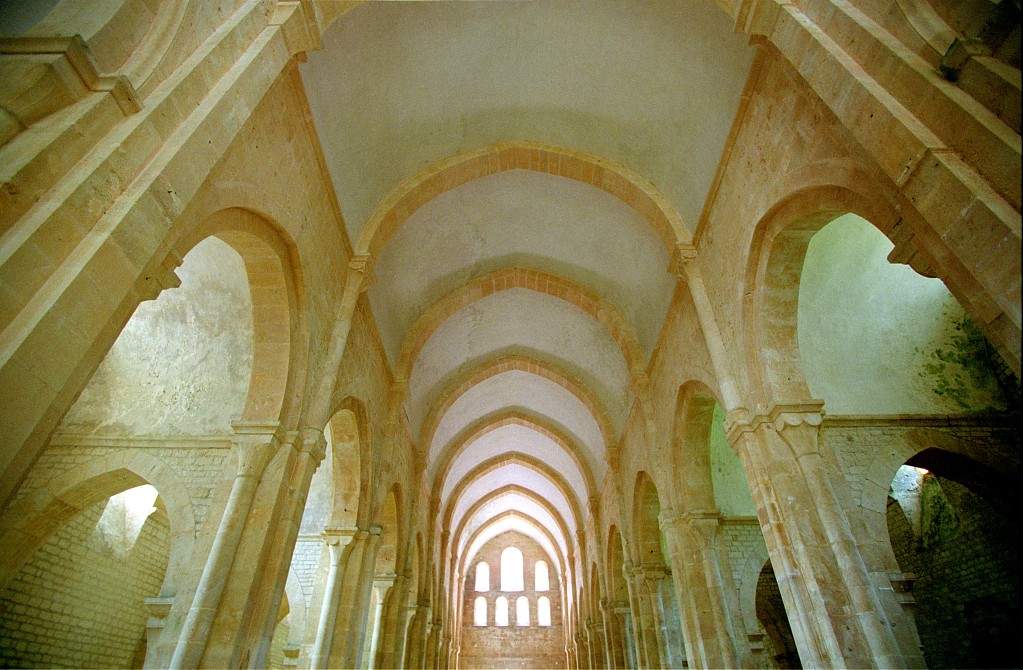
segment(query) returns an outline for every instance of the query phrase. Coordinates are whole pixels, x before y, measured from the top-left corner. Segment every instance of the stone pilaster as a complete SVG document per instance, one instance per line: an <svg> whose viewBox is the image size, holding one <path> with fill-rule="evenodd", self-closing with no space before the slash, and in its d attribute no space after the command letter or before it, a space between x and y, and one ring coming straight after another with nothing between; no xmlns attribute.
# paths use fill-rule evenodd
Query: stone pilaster
<svg viewBox="0 0 1023 670"><path fill-rule="evenodd" d="M745 410L730 411L727 422L729 441L742 458L769 553L803 665L809 667L907 667L907 660L901 653L852 536L851 528L835 487L839 482L829 475L818 440L823 411L822 403L814 401L795 405L775 405L767 414L750 417Z"/></svg>
<svg viewBox="0 0 1023 670"><path fill-rule="evenodd" d="M169 666L175 669L197 667L206 649L208 638L239 546L255 493L264 469L279 444L279 426L275 423L260 424L247 422L236 422L233 426L234 432L232 449L237 460L237 467L231 490L189 609L182 627Z"/></svg>
<svg viewBox="0 0 1023 670"><path fill-rule="evenodd" d="M600 601L600 606L604 631L604 639L606 651L607 667L616 669L627 667L626 652L625 646L626 642L624 627L625 623L619 610L628 610L627 602L614 602L605 598Z"/></svg>
<svg viewBox="0 0 1023 670"><path fill-rule="evenodd" d="M678 514L669 509L662 511L660 521L668 547L673 577L690 664L695 667L736 667L746 664L748 653L740 628L737 596L727 583L728 570L722 566L723 556L718 546L720 515L715 511Z"/></svg>
<svg viewBox="0 0 1023 670"><path fill-rule="evenodd" d="M335 628L328 658L327 667L359 668L367 636L371 590L373 586L373 573L381 531L380 525L372 525L369 529L356 532L346 552L343 563L337 622Z"/></svg>
<svg viewBox="0 0 1023 670"><path fill-rule="evenodd" d="M342 557L345 549L355 536L353 531L334 529L325 529L321 536L328 553L328 569L314 643L310 659L310 669L319 670L325 667L335 628L339 601L342 566Z"/></svg>

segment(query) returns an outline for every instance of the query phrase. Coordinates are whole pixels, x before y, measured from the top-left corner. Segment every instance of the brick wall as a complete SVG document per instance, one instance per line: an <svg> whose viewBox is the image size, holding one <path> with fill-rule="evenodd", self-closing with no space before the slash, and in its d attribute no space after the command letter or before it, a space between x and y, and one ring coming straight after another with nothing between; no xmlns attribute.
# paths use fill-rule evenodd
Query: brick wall
<svg viewBox="0 0 1023 670"><path fill-rule="evenodd" d="M108 501L103 501L86 509L58 530L28 561L0 594L0 667L47 667L114 668L141 667L146 618L143 598L159 594L168 559L169 545L169 525L164 514L158 511L149 516L130 550L123 556L96 530Z"/></svg>
<svg viewBox="0 0 1023 670"><path fill-rule="evenodd" d="M562 622L562 606L557 573L548 556L535 541L519 533L509 532L494 538L483 547L469 566L464 591L460 668L563 668L565 664L565 641ZM522 551L524 559L524 592L500 593L500 554L507 546L515 546ZM548 562L551 590L540 593L534 591L534 566L539 559ZM490 591L482 594L475 591L475 565L483 560L490 565ZM488 625L484 627L473 627L473 607L476 596L486 597L488 602ZM515 626L515 601L520 596L528 597L530 605L530 627ZM494 602L502 595L509 599L509 627L494 626ZM537 627L537 600L541 595L550 598L552 627Z"/></svg>
<svg viewBox="0 0 1023 670"><path fill-rule="evenodd" d="M995 505L956 482L930 475L924 478L920 537L915 536L900 506L891 500L887 510L888 526L893 548L902 571L918 575L913 587L916 623L926 661L930 668L963 667L1018 667L1023 665L1023 655L1015 642L1019 628L1019 528L1016 522Z"/></svg>

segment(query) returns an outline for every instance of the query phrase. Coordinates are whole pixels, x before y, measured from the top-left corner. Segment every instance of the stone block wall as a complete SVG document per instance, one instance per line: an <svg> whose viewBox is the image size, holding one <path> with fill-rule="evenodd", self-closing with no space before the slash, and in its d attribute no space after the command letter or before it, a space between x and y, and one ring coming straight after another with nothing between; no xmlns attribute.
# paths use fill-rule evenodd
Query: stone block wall
<svg viewBox="0 0 1023 670"><path fill-rule="evenodd" d="M97 528L108 501L104 500L89 507L58 530L17 573L0 595L0 667L64 667L81 668L140 667L145 656L144 636L147 617L143 598L159 595L168 560L170 531L166 516L159 510L149 516L130 549L124 556L106 540Z"/></svg>
<svg viewBox="0 0 1023 670"><path fill-rule="evenodd" d="M915 602L916 625L927 664L932 668L980 666L989 667L1018 667L1023 661L1018 646L1011 641L1018 635L1020 585L1018 572L1020 533L1018 523L994 504L954 481L926 475L923 486L920 537L914 533L901 507L891 499L887 511L887 520L893 549L902 571L916 575L912 591Z"/></svg>
<svg viewBox="0 0 1023 670"><path fill-rule="evenodd" d="M558 575L548 556L535 541L521 534L510 532L494 538L481 549L469 567L464 588L461 641L460 668L499 668L514 669L537 668L563 668L565 664L565 641L562 622L562 608ZM522 550L524 562L524 592L500 592L500 559L502 551L510 545ZM548 563L551 590L544 592L534 592L534 566L540 559ZM481 594L475 591L475 565L484 561L490 565L490 591ZM505 628L494 625L494 602L502 595L509 599L509 625ZM488 600L488 625L484 627L473 626L473 609L475 598L482 595ZM530 627L515 626L515 601L520 596L527 597L530 604ZM551 602L551 627L537 626L537 601L540 596L547 596Z"/></svg>
<svg viewBox="0 0 1023 670"><path fill-rule="evenodd" d="M13 498L12 505L56 477L76 470L104 457L123 454L127 460L137 453L153 457L168 465L187 490L195 520L197 535L208 515L216 487L225 480L225 467L234 465L226 463L231 457L229 438L225 436L221 441L191 441L187 438L162 440L156 439L141 440L145 446L121 446L131 442L133 438L89 438L97 446L76 444L80 436L58 434L51 445L42 453ZM106 440L118 446L98 446Z"/></svg>

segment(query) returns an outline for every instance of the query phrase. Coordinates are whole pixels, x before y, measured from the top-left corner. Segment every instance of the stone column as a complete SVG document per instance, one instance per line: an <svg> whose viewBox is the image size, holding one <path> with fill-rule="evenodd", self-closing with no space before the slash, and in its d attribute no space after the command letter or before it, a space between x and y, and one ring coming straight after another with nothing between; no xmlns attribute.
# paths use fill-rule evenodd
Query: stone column
<svg viewBox="0 0 1023 670"><path fill-rule="evenodd" d="M399 617L399 627L396 639L396 646L393 655L394 660L391 666L382 666L385 667L396 667L406 668L410 667L408 663L408 655L412 639L411 633L412 621L420 607L415 604L410 605L406 604L401 609L401 613Z"/></svg>
<svg viewBox="0 0 1023 670"><path fill-rule="evenodd" d="M600 600L600 605L604 630L604 639L606 651L607 667L616 669L627 668L625 646L625 636L623 628L624 622L620 619L619 609L627 609L627 602L614 602L605 598Z"/></svg>
<svg viewBox="0 0 1023 670"><path fill-rule="evenodd" d="M148 616L146 626L146 654L144 662L144 668L156 668L165 667L166 663L159 652L159 639L164 629L165 621L173 603L174 597L145 597L144 603Z"/></svg>
<svg viewBox="0 0 1023 670"><path fill-rule="evenodd" d="M265 467L278 444L278 424L234 422L233 451L237 459L236 475L219 525L169 665L174 670L198 667L205 649L208 637L242 534L259 481Z"/></svg>
<svg viewBox="0 0 1023 670"><path fill-rule="evenodd" d="M428 635L429 619L431 609L428 603L419 602L415 609L409 631L406 647L404 667L414 669L426 667L425 649Z"/></svg>
<svg viewBox="0 0 1023 670"><path fill-rule="evenodd" d="M639 668L641 665L639 658L639 645L637 640L636 629L633 620L633 612L631 606L615 608L622 620L623 644L625 655L626 663L624 667L629 668Z"/></svg>
<svg viewBox="0 0 1023 670"><path fill-rule="evenodd" d="M660 582L667 577L667 572L663 565L648 565L635 567L627 564L625 570L629 577L630 600L632 601L640 667L651 669L662 667L663 662L661 650L665 648L660 611Z"/></svg>
<svg viewBox="0 0 1023 670"><path fill-rule="evenodd" d="M591 618L586 620L586 625L587 643L590 655L590 666L593 668L603 668L607 667L606 656L606 645L604 641L603 628L598 622Z"/></svg>
<svg viewBox="0 0 1023 670"><path fill-rule="evenodd" d="M393 584L387 595L383 605L378 651L374 656L374 667L385 668L395 668L399 666L402 659L402 653L408 620L414 608L409 608L407 600L410 581L410 574L398 574L393 579Z"/></svg>
<svg viewBox="0 0 1023 670"><path fill-rule="evenodd" d="M334 632L326 667L356 668L360 666L367 630L370 600L377 549L382 528L373 524L368 530L360 530L356 532L348 549L342 572L337 621Z"/></svg>
<svg viewBox="0 0 1023 670"><path fill-rule="evenodd" d="M742 459L793 634L804 667L908 667L872 584L863 558L858 551L836 487L844 484L839 474L829 473L817 438L822 419L822 402L810 402L796 405L775 405L767 414L752 417L744 410L733 410L728 417L728 439Z"/></svg>
<svg viewBox="0 0 1023 670"><path fill-rule="evenodd" d="M442 668L457 668L457 660L454 648L452 644L452 637L449 633L445 631L441 638L439 658L442 659Z"/></svg>
<svg viewBox="0 0 1023 670"><path fill-rule="evenodd" d="M574 639L575 639L576 659L579 668L593 668L589 651L587 640L585 634L582 629L582 622L580 622L580 631L575 634Z"/></svg>
<svg viewBox="0 0 1023 670"><path fill-rule="evenodd" d="M386 667L377 665L377 658L383 634L384 620L383 616L385 605L392 588L396 583L397 575L392 574L374 577L371 602L372 604L370 624L369 646L365 648L361 666L367 670L371 668Z"/></svg>
<svg viewBox="0 0 1023 670"><path fill-rule="evenodd" d="M342 569L341 560L345 549L353 539L354 532L336 529L325 529L321 536L328 553L329 566L318 620L315 640L310 658L310 669L315 670L325 668L335 629L340 593L340 586Z"/></svg>
<svg viewBox="0 0 1023 670"><path fill-rule="evenodd" d="M429 623L425 648L425 660L424 667L430 670L437 670L440 666L439 656L441 623L438 619Z"/></svg>
<svg viewBox="0 0 1023 670"><path fill-rule="evenodd" d="M720 514L715 511L701 512L689 512L679 515L668 509L661 512L660 524L667 542L677 599L679 603L690 664L695 667L736 667L748 665L748 650L743 642L738 615L738 601L734 589L728 588L727 577L721 565L723 559L717 544Z"/></svg>

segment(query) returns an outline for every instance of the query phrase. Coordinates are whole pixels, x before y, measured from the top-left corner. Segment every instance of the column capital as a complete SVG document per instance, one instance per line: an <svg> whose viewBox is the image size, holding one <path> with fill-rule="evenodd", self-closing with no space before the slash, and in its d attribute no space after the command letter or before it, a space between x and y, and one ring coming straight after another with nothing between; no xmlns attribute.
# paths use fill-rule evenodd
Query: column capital
<svg viewBox="0 0 1023 670"><path fill-rule="evenodd" d="M658 520L661 525L676 528L680 526L685 526L685 527L698 525L716 527L720 522L723 516L718 510L693 510L682 512L676 512L669 508L661 511Z"/></svg>
<svg viewBox="0 0 1023 670"><path fill-rule="evenodd" d="M393 573L386 573L384 574L374 575L373 580L373 587L387 589L394 585L396 581L400 578L400 575Z"/></svg>
<svg viewBox="0 0 1023 670"><path fill-rule="evenodd" d="M770 427L780 433L790 428L807 428L816 430L823 424L824 408L824 400L811 399L799 402L773 404L758 414L744 407L735 408L726 415L725 427L729 442L734 445L744 433L754 432L766 426Z"/></svg>
<svg viewBox="0 0 1023 670"><path fill-rule="evenodd" d="M335 545L344 546L351 542L358 531L358 529L324 528L320 535L323 542L328 545Z"/></svg>
<svg viewBox="0 0 1023 670"><path fill-rule="evenodd" d="M788 427L794 427L807 426L815 429L823 423L824 409L824 401L814 399L798 403L776 404L769 408L768 416L776 430L781 431Z"/></svg>
<svg viewBox="0 0 1023 670"><path fill-rule="evenodd" d="M135 292L141 302L157 299L164 290L176 288L180 286L181 281L175 270L182 264L183 258L172 250L165 259L155 269L148 273L136 284Z"/></svg>
<svg viewBox="0 0 1023 670"><path fill-rule="evenodd" d="M299 438L296 443L299 453L306 453L318 463L322 461L325 456L326 450L326 438L322 429L313 427L305 427L299 430Z"/></svg>
<svg viewBox="0 0 1023 670"><path fill-rule="evenodd" d="M258 476L280 444L285 441L285 436L278 422L238 420L231 423L233 433L231 438L232 448L238 460L237 476Z"/></svg>
<svg viewBox="0 0 1023 670"><path fill-rule="evenodd" d="M691 244L677 244L673 250L669 264L669 272L684 280L687 279L687 273L689 272L693 262L697 257L697 249Z"/></svg>
<svg viewBox="0 0 1023 670"><path fill-rule="evenodd" d="M370 274L372 267L372 260L370 254L356 254L349 259L348 266L348 275L345 282L353 282L359 293L367 290L371 282L371 278Z"/></svg>

